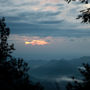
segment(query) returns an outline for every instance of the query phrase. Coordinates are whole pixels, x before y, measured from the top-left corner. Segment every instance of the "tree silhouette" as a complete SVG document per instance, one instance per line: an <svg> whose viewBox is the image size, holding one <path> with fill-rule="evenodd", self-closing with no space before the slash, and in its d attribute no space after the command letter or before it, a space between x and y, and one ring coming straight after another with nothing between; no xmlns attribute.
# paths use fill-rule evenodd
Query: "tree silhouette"
<svg viewBox="0 0 90 90"><path fill-rule="evenodd" d="M11 90L21 89L28 90L43 90L43 87L39 84L41 83L35 83L37 84L32 83L32 80L31 82L28 74L28 72L29 68L27 63L23 61L25 60L18 58L19 59L14 58L11 54L15 49L14 48L14 44L9 45L8 42L8 38L10 34L10 29L6 27L5 19L4 16L1 20L0 18L0 90L8 89Z"/></svg>
<svg viewBox="0 0 90 90"><path fill-rule="evenodd" d="M79 70L83 77L84 78L80 81L79 81L73 77L74 78L72 78L74 82L72 83L68 83L67 87L66 85L67 90L90 90L90 65L88 64L83 64L83 68L80 68Z"/></svg>
<svg viewBox="0 0 90 90"><path fill-rule="evenodd" d="M6 27L5 20L4 16L1 20L0 18L0 63L3 62L7 61L7 58L11 58L11 54L14 49L15 51L14 47L14 44L10 45L8 44L7 40L9 36L10 32L10 29Z"/></svg>
<svg viewBox="0 0 90 90"><path fill-rule="evenodd" d="M78 0L82 3L88 4L88 0ZM69 3L72 1L77 1L75 0L64 0L67 1Z"/></svg>
<svg viewBox="0 0 90 90"><path fill-rule="evenodd" d="M69 82L66 87L67 90L90 90L90 65L89 64L85 64L84 62L83 66L84 67L79 69L79 70L81 74L83 77L83 79L82 80L78 80L74 77L72 77L73 82L71 83ZM85 24L90 23L90 8L86 8L88 9L82 10L79 12L82 14L78 15L79 16L75 19L81 19L82 21L82 23L87 23ZM82 3L88 4L88 0L78 0ZM75 0L65 0L69 3L72 1L77 1Z"/></svg>
<svg viewBox="0 0 90 90"><path fill-rule="evenodd" d="M81 10L80 13L82 14L78 15L79 16L75 19L82 19L82 23L90 23L90 8L85 9L87 10Z"/></svg>
<svg viewBox="0 0 90 90"><path fill-rule="evenodd" d="M82 23L90 23L90 8L86 8L88 9L82 10L79 12L82 14L78 15L79 16L75 19L81 19L82 21ZM82 3L88 4L88 0L78 0ZM75 0L65 0L69 3L72 1L77 1Z"/></svg>

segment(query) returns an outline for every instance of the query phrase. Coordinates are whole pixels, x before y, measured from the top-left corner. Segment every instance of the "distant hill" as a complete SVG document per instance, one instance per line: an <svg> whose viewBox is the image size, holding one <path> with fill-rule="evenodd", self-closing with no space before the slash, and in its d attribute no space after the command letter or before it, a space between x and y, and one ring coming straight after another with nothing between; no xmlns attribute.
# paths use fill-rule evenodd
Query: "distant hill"
<svg viewBox="0 0 90 90"><path fill-rule="evenodd" d="M84 57L77 58L70 60L60 59L62 60L49 60L51 61L43 60L33 60L29 61L31 68L30 75L34 77L33 79L38 81L38 80L42 82L42 83L46 88L46 90L50 90L51 86L54 88L51 90L55 90L55 82L58 82L61 86L63 89L65 86L65 84L66 82L71 80L70 77L74 75L74 76L79 77L81 77L79 72L78 69L79 68L82 66L82 63L89 63L90 65L90 56L82 56ZM49 86L47 85L50 84Z"/></svg>

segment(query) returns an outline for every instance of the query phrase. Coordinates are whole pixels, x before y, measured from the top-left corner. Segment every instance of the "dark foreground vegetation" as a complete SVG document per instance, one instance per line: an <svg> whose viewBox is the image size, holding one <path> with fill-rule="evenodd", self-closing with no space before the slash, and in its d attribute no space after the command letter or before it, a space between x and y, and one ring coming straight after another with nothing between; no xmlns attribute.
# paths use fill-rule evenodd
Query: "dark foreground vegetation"
<svg viewBox="0 0 90 90"><path fill-rule="evenodd" d="M15 50L14 45L15 44L9 45L8 42L8 38L10 34L10 30L11 29L7 28L5 21L5 18L1 18L3 19L0 19L0 90L43 90L43 87L39 84L41 83L36 83L36 84L32 82L28 74L29 67L28 66L28 65L23 59L19 58L18 59L12 56L11 53Z"/></svg>
<svg viewBox="0 0 90 90"><path fill-rule="evenodd" d="M79 69L80 72L83 77L84 78L80 80L79 78L79 80L74 77L72 77L73 82L72 83L68 83L67 87L66 85L67 90L90 90L90 65L88 64L83 64L83 67Z"/></svg>

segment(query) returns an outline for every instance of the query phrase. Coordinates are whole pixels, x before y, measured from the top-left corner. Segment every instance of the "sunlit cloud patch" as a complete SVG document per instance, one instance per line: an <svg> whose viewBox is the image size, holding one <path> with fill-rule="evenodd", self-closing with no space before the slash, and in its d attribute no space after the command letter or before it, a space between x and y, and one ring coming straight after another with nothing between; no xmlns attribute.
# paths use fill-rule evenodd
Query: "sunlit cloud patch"
<svg viewBox="0 0 90 90"><path fill-rule="evenodd" d="M25 45L30 45L28 44L33 45L45 45L49 43L43 40L32 40L31 42L27 41L25 41Z"/></svg>

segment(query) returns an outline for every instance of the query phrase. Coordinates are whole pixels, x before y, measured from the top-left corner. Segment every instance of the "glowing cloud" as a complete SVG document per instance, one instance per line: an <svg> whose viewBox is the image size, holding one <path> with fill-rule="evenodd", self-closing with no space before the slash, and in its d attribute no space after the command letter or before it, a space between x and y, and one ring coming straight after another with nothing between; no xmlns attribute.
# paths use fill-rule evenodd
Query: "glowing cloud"
<svg viewBox="0 0 90 90"><path fill-rule="evenodd" d="M35 45L45 45L49 43L43 40L33 40L30 42L26 41L25 44L28 45L28 44Z"/></svg>
<svg viewBox="0 0 90 90"><path fill-rule="evenodd" d="M57 7L52 6L48 6L42 9L44 10L41 11L57 11Z"/></svg>

